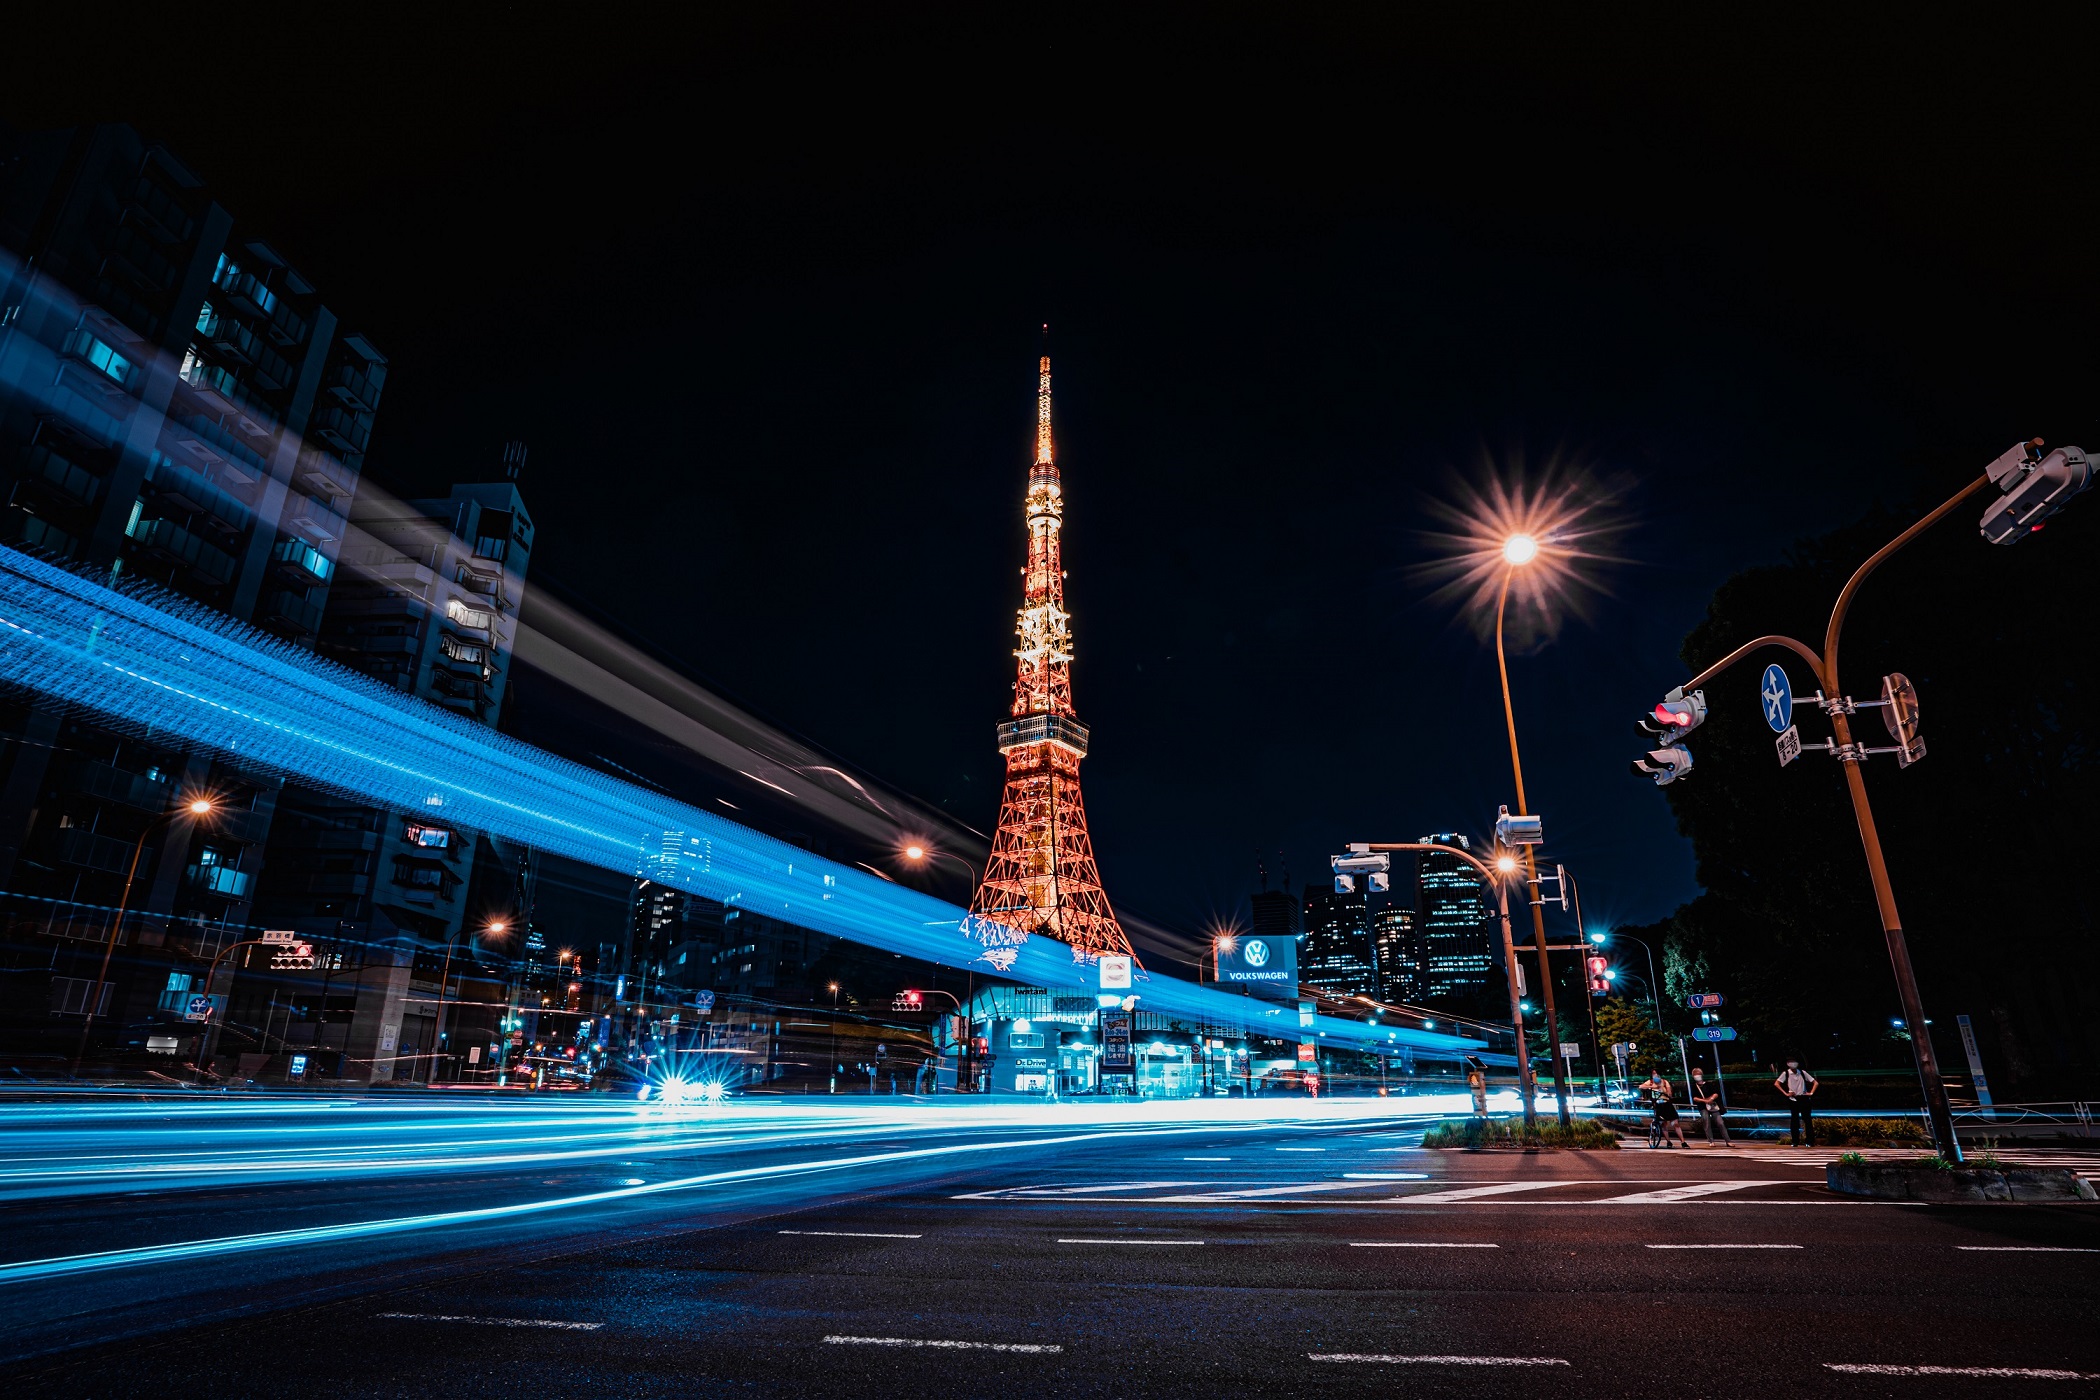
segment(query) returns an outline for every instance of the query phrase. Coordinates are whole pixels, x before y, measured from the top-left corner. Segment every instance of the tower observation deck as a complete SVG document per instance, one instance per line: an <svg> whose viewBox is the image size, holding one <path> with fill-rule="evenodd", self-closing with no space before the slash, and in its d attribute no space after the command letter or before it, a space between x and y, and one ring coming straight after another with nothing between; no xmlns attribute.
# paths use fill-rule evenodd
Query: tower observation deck
<svg viewBox="0 0 2100 1400"><path fill-rule="evenodd" d="M1008 764L1000 816L985 874L972 902L971 925L995 967L1009 966L1022 935L1041 934L1069 943L1077 960L1087 961L1107 953L1129 954L1129 943L1103 891L1087 825L1077 770L1088 749L1089 731L1075 716L1071 692L1072 634L1064 605L1061 557L1062 487L1052 448L1050 359L1040 360L1036 454L1029 473L1024 512L1028 541L1022 605L1017 618L1017 676L1010 719L998 725L998 745Z"/></svg>

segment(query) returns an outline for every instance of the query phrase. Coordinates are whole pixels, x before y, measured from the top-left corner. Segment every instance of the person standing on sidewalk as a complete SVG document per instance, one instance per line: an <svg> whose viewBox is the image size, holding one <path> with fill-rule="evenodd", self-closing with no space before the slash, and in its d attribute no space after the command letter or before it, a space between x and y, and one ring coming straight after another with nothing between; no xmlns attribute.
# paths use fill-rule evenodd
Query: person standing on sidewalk
<svg viewBox="0 0 2100 1400"><path fill-rule="evenodd" d="M1819 1085L1816 1077L1802 1068L1798 1059L1789 1058L1786 1067L1774 1080L1774 1087L1787 1099L1790 1110L1789 1136L1791 1145L1814 1146L1811 1100Z"/></svg>
<svg viewBox="0 0 2100 1400"><path fill-rule="evenodd" d="M1705 1140L1710 1143L1714 1141L1717 1129L1721 1143L1731 1142L1726 1124L1718 1084L1709 1084L1703 1077L1703 1068L1696 1067L1691 1070L1692 1077L1688 1092L1691 1099L1701 1113Z"/></svg>

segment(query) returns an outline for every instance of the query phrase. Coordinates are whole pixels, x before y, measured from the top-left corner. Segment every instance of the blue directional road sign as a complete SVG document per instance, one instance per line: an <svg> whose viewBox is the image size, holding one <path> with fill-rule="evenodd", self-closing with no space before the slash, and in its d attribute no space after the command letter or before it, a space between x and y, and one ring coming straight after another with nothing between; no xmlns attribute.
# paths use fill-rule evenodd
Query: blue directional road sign
<svg viewBox="0 0 2100 1400"><path fill-rule="evenodd" d="M1724 1004L1723 994L1708 992L1700 992L1687 995L1687 1006L1694 1010L1718 1007Z"/></svg>
<svg viewBox="0 0 2100 1400"><path fill-rule="evenodd" d="M1737 1034L1734 1028L1725 1026L1703 1026L1694 1028L1691 1032L1691 1038L1696 1041L1705 1042L1734 1041Z"/></svg>
<svg viewBox="0 0 2100 1400"><path fill-rule="evenodd" d="M1784 734L1792 725L1792 693L1789 679L1781 666L1772 663L1765 670L1761 681L1760 694L1765 719L1774 733Z"/></svg>

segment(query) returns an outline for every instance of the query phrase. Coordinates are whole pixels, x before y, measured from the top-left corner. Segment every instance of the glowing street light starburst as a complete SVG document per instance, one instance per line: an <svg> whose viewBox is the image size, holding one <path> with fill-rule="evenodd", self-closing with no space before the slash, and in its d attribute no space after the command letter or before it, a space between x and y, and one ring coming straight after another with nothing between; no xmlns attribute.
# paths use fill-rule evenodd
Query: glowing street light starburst
<svg viewBox="0 0 2100 1400"><path fill-rule="evenodd" d="M1462 478L1451 495L1430 501L1428 508L1437 525L1423 534L1431 557L1415 569L1416 577L1433 586L1430 601L1453 606L1484 640L1491 638L1504 583L1509 588L1506 634L1511 650L1528 651L1553 639L1567 618L1585 619L1604 590L1598 576L1603 567L1618 561L1609 548L1625 527L1612 508L1620 492L1576 466L1553 461L1534 475L1519 459L1500 464L1484 458L1478 471Z"/></svg>

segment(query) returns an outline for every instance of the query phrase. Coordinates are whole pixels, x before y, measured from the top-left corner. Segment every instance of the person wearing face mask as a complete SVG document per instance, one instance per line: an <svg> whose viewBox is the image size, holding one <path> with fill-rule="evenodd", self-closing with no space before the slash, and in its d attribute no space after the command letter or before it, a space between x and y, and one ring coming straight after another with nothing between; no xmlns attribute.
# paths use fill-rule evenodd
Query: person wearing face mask
<svg viewBox="0 0 2100 1400"><path fill-rule="evenodd" d="M1819 1085L1816 1077L1803 1069L1797 1059L1789 1058L1786 1067L1775 1079L1774 1086L1787 1099L1790 1109L1789 1141L1794 1145L1814 1146L1811 1101Z"/></svg>
<svg viewBox="0 0 2100 1400"><path fill-rule="evenodd" d="M1704 1081L1702 1067L1694 1067L1691 1071L1691 1081L1688 1092L1691 1100L1701 1113L1705 1140L1710 1143L1714 1141L1717 1130L1720 1141L1725 1144L1731 1141L1726 1124L1718 1085Z"/></svg>

